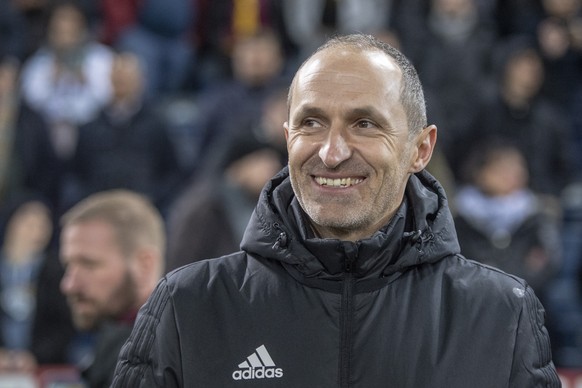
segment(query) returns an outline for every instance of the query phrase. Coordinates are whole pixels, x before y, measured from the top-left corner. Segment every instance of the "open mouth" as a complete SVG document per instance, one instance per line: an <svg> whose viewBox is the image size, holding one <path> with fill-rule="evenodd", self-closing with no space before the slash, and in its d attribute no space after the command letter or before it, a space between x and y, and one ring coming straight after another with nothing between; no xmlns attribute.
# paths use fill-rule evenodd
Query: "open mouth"
<svg viewBox="0 0 582 388"><path fill-rule="evenodd" d="M321 186L344 188L354 186L360 183L365 179L362 178L351 177L345 178L328 178L315 176L314 180Z"/></svg>

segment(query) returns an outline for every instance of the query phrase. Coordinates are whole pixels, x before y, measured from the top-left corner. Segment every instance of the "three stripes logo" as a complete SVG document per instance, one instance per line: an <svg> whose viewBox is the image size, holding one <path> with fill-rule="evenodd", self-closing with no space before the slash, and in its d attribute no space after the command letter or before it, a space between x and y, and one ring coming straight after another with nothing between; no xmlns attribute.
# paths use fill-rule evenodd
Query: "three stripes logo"
<svg viewBox="0 0 582 388"><path fill-rule="evenodd" d="M264 345L259 346L261 347L256 348L255 352L248 356L246 360L238 365L238 369L232 373L232 378L235 380L245 380L271 378L281 378L283 375L283 368L277 368L269 353Z"/></svg>

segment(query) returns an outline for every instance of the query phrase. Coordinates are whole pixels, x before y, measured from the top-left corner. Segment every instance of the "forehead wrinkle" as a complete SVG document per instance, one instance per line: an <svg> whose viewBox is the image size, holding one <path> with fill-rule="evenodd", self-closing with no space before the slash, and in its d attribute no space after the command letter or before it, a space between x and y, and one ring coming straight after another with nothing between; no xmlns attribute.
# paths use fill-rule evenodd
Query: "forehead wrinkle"
<svg viewBox="0 0 582 388"><path fill-rule="evenodd" d="M334 85L338 88L348 86L351 88L345 88L341 91L355 100L358 96L368 96L370 90L375 90L376 83L380 79L384 85L379 101L384 101L389 105L395 104L400 105L401 92L403 76L402 71L395 60L382 51L376 50L366 50L362 51L350 48L332 54L326 50L317 54L306 62L297 73L291 88L288 103L289 113L297 92L301 93L303 102L315 105L322 96L326 98L334 93L333 88L322 95L321 82ZM361 65L365 66L370 72L361 71ZM353 85L359 85L355 89ZM388 76L393 73L393 77Z"/></svg>
<svg viewBox="0 0 582 388"><path fill-rule="evenodd" d="M335 72L327 72L329 76L321 77L322 73L316 74L310 74L296 84L294 93L301 93L303 99L307 104L316 105L322 103L321 98L330 100L329 102L335 100L334 96L341 90L341 93L348 96L355 104L360 97L368 97L372 89L372 83L368 77L354 74L347 74ZM390 88L381 93L378 97L384 99L388 98L394 93L391 85ZM322 84L327 84L327 88L322 88Z"/></svg>

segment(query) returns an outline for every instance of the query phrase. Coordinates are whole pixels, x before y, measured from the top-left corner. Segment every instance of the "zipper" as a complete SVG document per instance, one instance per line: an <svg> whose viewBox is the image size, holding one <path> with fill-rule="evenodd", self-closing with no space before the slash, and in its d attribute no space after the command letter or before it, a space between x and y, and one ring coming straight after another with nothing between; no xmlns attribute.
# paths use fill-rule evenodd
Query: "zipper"
<svg viewBox="0 0 582 388"><path fill-rule="evenodd" d="M346 256L344 264L344 277L342 289L342 294L340 312L340 343L339 366L339 386L343 388L349 388L350 384L351 361L353 333L354 307L354 290L355 280L353 270L354 263L357 257L357 245L350 242L344 242L344 249Z"/></svg>
<svg viewBox="0 0 582 388"><path fill-rule="evenodd" d="M286 248L288 243L288 238L286 232L281 228L279 223L275 222L273 225L274 229L279 232L279 234L275 242L272 247L273 250L278 250L282 248Z"/></svg>

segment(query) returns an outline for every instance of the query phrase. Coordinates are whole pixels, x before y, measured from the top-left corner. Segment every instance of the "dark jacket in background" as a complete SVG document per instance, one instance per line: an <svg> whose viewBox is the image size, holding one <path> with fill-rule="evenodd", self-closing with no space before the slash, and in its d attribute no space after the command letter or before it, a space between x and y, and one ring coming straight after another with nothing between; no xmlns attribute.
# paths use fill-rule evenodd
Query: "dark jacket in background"
<svg viewBox="0 0 582 388"><path fill-rule="evenodd" d="M218 177L195 182L194 187L188 187L183 194L175 201L174 206L171 210L168 224L169 232L166 271L168 272L191 262L225 255L240 249L240 242L244 228L240 233L238 226L242 218L249 219L256 202L240 189L228 185L226 181Z"/></svg>
<svg viewBox="0 0 582 388"><path fill-rule="evenodd" d="M39 114L30 108L24 102L19 102L16 119L14 125L12 154L9 161L10 167L8 174L8 184L4 192L0 192L0 199L10 197L22 191L34 192L49 200L48 204L52 211L57 207L58 199L60 172L57 158L53 148L46 123Z"/></svg>
<svg viewBox="0 0 582 388"><path fill-rule="evenodd" d="M129 336L133 327L130 323L118 322L109 322L104 324L96 335L96 344L90 364L85 368L81 370L81 374L85 383L91 388L108 388L111 384L118 356L121 348Z"/></svg>
<svg viewBox="0 0 582 388"><path fill-rule="evenodd" d="M37 307L33 327L31 351L36 357L39 364L68 364L68 353L70 344L75 334L71 318L71 314L65 298L61 293L59 286L64 272L56 254L47 257L44 261L38 281L37 290Z"/></svg>
<svg viewBox="0 0 582 388"><path fill-rule="evenodd" d="M75 202L92 193L113 188L125 188L146 195L160 207L168 203L181 177L181 173L175 148L164 122L152 106L144 105L128 119L121 121L114 120L105 110L93 121L80 128L78 143L72 166L79 192L71 202Z"/></svg>
<svg viewBox="0 0 582 388"><path fill-rule="evenodd" d="M551 357L549 339L543 324L544 311L532 290L520 279L462 257L444 192L436 180L424 172L411 177L403 203L389 224L369 238L356 242L314 238L291 187L288 173L285 169L265 187L242 242L242 251L219 259L200 261L178 269L164 278L141 311L131 336L121 351L113 387L253 387L477 387L556 387L560 385Z"/></svg>
<svg viewBox="0 0 582 388"><path fill-rule="evenodd" d="M39 365L45 365L64 364L68 363L68 350L74 336L74 331L69 310L64 297L59 291L59 283L62 276L62 268L56 255L44 258L37 284L36 299L36 307L32 327L30 351L35 357ZM0 348L4 345L0 335ZM0 307L0 315L3 313Z"/></svg>
<svg viewBox="0 0 582 388"><path fill-rule="evenodd" d="M36 304L32 326L30 351L35 357L39 365L68 364L68 351L75 334L71 319L71 315L65 297L60 293L59 284L63 274L63 270L56 255L47 255L43 260L36 286ZM3 340L0 335L0 347L3 347ZM0 314L3 314L1 307Z"/></svg>

